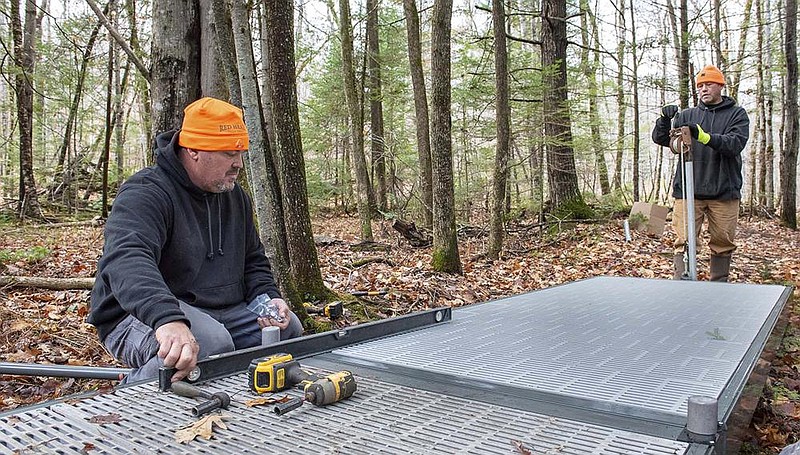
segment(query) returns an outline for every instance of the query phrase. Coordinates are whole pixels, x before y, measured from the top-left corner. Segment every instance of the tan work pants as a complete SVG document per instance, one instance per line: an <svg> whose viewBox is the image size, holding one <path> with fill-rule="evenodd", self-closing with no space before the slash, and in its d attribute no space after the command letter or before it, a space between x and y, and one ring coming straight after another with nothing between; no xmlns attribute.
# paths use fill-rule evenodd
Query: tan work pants
<svg viewBox="0 0 800 455"><path fill-rule="evenodd" d="M706 218L708 219L708 229L710 236L709 247L713 255L730 255L736 248L734 241L739 211L739 200L720 201L716 200L695 200L695 232L699 239L701 226ZM677 237L673 245L675 253L682 253L687 242L685 205L683 199L675 199L673 214L673 224Z"/></svg>

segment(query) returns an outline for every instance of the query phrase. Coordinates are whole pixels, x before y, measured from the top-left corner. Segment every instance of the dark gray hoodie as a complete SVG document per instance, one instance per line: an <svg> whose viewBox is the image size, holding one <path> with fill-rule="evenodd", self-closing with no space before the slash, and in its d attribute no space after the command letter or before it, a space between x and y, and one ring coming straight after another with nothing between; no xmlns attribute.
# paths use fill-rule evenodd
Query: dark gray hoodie
<svg viewBox="0 0 800 455"><path fill-rule="evenodd" d="M712 137L706 146L694 140L692 150L693 158L695 198L703 200L728 200L741 199L742 178L742 159L741 154L749 138L749 119L746 111L731 98L723 95L721 103L711 106L707 106L700 102L698 106L681 111L675 119L674 126L698 124ZM659 117L652 133L653 142L663 146L669 146L669 131L672 127L670 119ZM681 165L679 161L676 169L672 194L674 198L682 198Z"/></svg>
<svg viewBox="0 0 800 455"><path fill-rule="evenodd" d="M91 297L91 308L87 321L96 326L101 340L129 313L153 329L169 322L180 320L188 321L179 307L179 300L200 308L221 308L249 301L264 292L273 298L280 297L254 223L251 200L237 183L231 192L211 193L201 190L192 183L177 156L177 131L160 134L156 140L158 152L155 166L143 169L127 180L119 190L106 226L103 256L100 260Z"/></svg>

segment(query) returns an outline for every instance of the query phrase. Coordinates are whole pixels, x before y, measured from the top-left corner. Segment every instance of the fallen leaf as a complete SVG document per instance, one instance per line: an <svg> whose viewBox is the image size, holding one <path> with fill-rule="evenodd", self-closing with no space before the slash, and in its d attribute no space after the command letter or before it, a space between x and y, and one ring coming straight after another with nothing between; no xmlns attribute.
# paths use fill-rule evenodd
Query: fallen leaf
<svg viewBox="0 0 800 455"><path fill-rule="evenodd" d="M281 397L261 397L245 401L245 406L252 407L266 405L281 403L284 403L291 398L287 395Z"/></svg>
<svg viewBox="0 0 800 455"><path fill-rule="evenodd" d="M84 443L84 446L81 452L83 453L87 453L92 450L95 450L96 448L94 444L90 443Z"/></svg>
<svg viewBox="0 0 800 455"><path fill-rule="evenodd" d="M522 455L533 455L532 451L526 447L524 445L521 441L516 440L512 440L513 445L514 445L517 452L518 453Z"/></svg>
<svg viewBox="0 0 800 455"><path fill-rule="evenodd" d="M222 421L229 416L223 415L207 415L185 428L180 429L175 432L175 440L179 443L187 443L199 436L209 440L213 435L213 428L215 425L224 430L228 429Z"/></svg>
<svg viewBox="0 0 800 455"><path fill-rule="evenodd" d="M117 413L108 413L110 414L97 415L87 419L91 423L100 424L100 425L113 423L117 423L121 421L121 415Z"/></svg>

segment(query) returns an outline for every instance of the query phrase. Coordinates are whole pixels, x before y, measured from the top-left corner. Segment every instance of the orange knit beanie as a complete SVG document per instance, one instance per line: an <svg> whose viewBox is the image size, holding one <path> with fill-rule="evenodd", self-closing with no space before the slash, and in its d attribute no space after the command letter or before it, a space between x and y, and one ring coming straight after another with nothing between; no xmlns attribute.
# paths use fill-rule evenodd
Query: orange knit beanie
<svg viewBox="0 0 800 455"><path fill-rule="evenodd" d="M696 86L706 82L713 82L717 83L721 85L725 85L725 79L723 74L716 66L712 65L706 65L698 74L696 78Z"/></svg>
<svg viewBox="0 0 800 455"><path fill-rule="evenodd" d="M185 108L182 128L179 134L178 144L183 147L203 151L236 151L247 150L249 146L249 136L243 120L242 110L224 101L208 97L204 97L192 103Z"/></svg>

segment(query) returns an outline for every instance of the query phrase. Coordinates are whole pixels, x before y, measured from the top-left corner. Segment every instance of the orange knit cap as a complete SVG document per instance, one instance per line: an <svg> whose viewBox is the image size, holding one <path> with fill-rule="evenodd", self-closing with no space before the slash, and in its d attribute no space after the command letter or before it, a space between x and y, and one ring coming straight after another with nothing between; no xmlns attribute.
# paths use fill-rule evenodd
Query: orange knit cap
<svg viewBox="0 0 800 455"><path fill-rule="evenodd" d="M247 150L249 146L249 136L243 120L243 114L242 110L224 101L208 97L204 97L192 103L185 108L182 128L179 134L178 144L183 147L203 151L236 151Z"/></svg>
<svg viewBox="0 0 800 455"><path fill-rule="evenodd" d="M725 79L723 74L716 66L712 65L707 65L699 72L696 78L696 86L708 82L713 82L722 85L726 85Z"/></svg>

